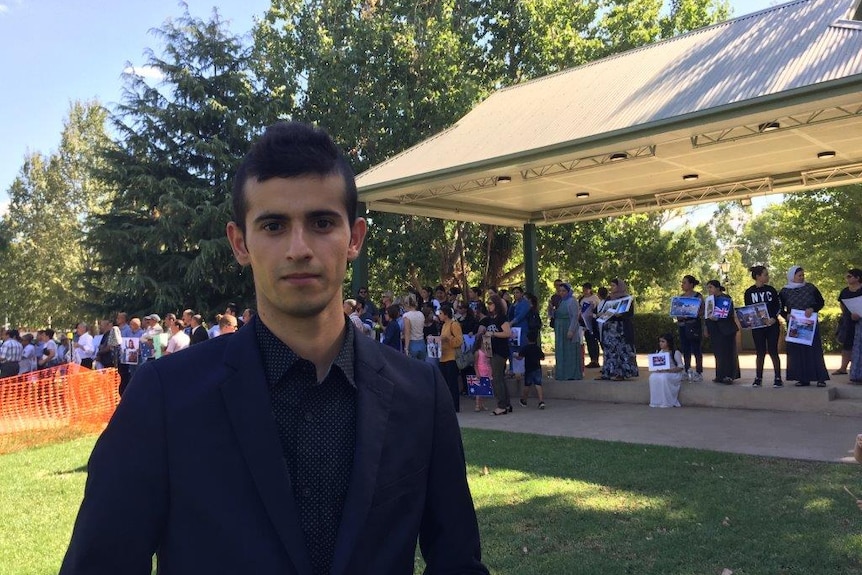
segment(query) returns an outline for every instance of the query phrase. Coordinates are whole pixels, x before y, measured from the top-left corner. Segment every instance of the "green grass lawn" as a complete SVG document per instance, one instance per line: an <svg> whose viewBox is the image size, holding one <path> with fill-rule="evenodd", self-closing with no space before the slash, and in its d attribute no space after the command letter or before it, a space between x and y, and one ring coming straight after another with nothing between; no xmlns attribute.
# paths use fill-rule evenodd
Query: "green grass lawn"
<svg viewBox="0 0 862 575"><path fill-rule="evenodd" d="M484 558L494 575L721 574L726 567L736 575L806 575L862 573L862 515L843 486L862 496L862 472L858 466L774 459L691 450L467 429L463 431L469 466L468 470L482 533ZM94 440L91 436L64 443L0 455L0 575L46 575L56 573L71 531L86 475L84 466Z"/></svg>

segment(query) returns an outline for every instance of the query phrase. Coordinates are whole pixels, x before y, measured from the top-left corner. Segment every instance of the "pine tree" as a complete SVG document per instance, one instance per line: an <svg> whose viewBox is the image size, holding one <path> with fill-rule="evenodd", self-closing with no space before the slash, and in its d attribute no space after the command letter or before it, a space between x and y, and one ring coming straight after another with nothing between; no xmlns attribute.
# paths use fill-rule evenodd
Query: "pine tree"
<svg viewBox="0 0 862 575"><path fill-rule="evenodd" d="M150 50L146 66L162 77L156 86L133 70L125 76L124 98L112 120L119 137L116 147L105 152L106 169L99 175L117 191L108 212L92 218L91 242L97 255L88 278L93 305L106 311L122 309L133 313L178 311L188 307L207 313L224 308L225 301L251 301L252 293L251 277L236 264L225 236L225 225L229 221L232 175L254 136L275 117L278 103L262 96L251 68L251 52L240 37L231 34L215 10L207 22L192 17L186 12L181 18L167 21L157 32L165 44L162 57Z"/></svg>

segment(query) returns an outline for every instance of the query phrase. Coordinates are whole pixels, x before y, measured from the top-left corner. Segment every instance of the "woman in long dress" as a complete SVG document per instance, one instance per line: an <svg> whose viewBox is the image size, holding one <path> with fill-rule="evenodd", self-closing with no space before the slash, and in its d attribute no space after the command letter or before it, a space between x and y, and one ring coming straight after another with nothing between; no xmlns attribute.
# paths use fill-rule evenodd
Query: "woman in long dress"
<svg viewBox="0 0 862 575"><path fill-rule="evenodd" d="M711 341L716 367L716 375L712 382L730 385L736 379L741 378L736 343L736 333L738 329L732 299L724 293L724 288L719 281L712 279L707 284L707 288L715 303L714 309L727 309L727 316L721 317L711 314L708 305L706 317L706 332ZM718 304L724 300L729 301L729 309Z"/></svg>
<svg viewBox="0 0 862 575"><path fill-rule="evenodd" d="M674 347L673 335L669 333L659 337L659 352L666 352L670 354L670 365L668 369L651 372L649 377L650 393L650 407L664 408L681 406L678 399L684 365L684 359L682 353Z"/></svg>
<svg viewBox="0 0 862 575"><path fill-rule="evenodd" d="M604 364L601 371L601 376L595 379L621 381L627 378L639 376L636 358L634 328L633 324L634 304L633 300L624 313L616 313L605 321L601 328L601 335L604 352ZM604 310L614 300L629 296L626 283L617 278L611 281L608 297L604 305Z"/></svg>
<svg viewBox="0 0 862 575"><path fill-rule="evenodd" d="M559 381L566 380L581 380L583 376L580 353L580 337L578 320L580 308L569 284L563 283L558 287L557 295L562 299L555 312L554 318L555 342L555 379Z"/></svg>
<svg viewBox="0 0 862 575"><path fill-rule="evenodd" d="M800 387L810 386L811 381L816 381L818 387L826 387L826 382L829 378L829 374L826 368L823 353L822 342L818 322L815 326L812 345L808 345L791 342L786 342L787 364L786 380L796 382L795 386ZM792 310L802 310L806 318L823 308L825 302L819 290L812 284L805 282L804 269L800 266L792 266L788 271L787 275L788 283L780 290L781 314L787 321Z"/></svg>

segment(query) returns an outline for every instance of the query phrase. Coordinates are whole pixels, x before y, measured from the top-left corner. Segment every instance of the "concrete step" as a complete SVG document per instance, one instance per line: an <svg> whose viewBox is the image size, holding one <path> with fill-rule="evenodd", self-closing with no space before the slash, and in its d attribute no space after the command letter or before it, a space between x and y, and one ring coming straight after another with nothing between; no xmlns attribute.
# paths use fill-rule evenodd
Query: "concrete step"
<svg viewBox="0 0 862 575"><path fill-rule="evenodd" d="M839 392L834 384L824 388L811 387L797 388L791 383L782 388L774 388L769 385L757 388L748 383L740 383L738 379L734 385L725 385L708 382L682 384L679 396L680 403L685 406L692 406L799 412L856 414L856 402L862 403L862 397L835 401ZM649 389L648 376L642 376L638 379L626 381L597 381L592 378L576 381L560 381L544 378L543 389L546 398L615 403L649 404ZM515 379L507 380L510 395L514 398L520 397L521 387Z"/></svg>
<svg viewBox="0 0 862 575"><path fill-rule="evenodd" d="M862 399L837 399L829 403L826 413L833 415L845 416L862 417Z"/></svg>
<svg viewBox="0 0 862 575"><path fill-rule="evenodd" d="M833 384L837 394L837 399L857 399L862 400L862 385L856 385L843 382L837 381Z"/></svg>

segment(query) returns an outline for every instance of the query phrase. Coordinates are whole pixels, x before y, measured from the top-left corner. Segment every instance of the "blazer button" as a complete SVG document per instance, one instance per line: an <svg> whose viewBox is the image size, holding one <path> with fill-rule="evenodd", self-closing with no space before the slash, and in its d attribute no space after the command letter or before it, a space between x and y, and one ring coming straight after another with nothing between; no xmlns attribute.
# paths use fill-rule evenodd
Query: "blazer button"
<svg viewBox="0 0 862 575"><path fill-rule="evenodd" d="M314 416L312 412L306 412L304 417L305 421L310 423L314 421Z"/></svg>
<svg viewBox="0 0 862 575"><path fill-rule="evenodd" d="M312 493L311 494L311 489L308 487L304 487L302 490L302 496L305 498L310 498Z"/></svg>

